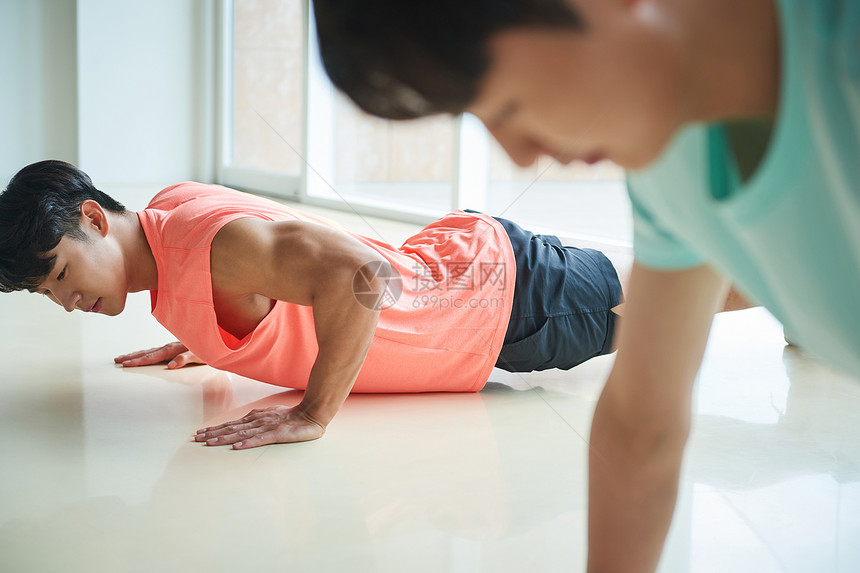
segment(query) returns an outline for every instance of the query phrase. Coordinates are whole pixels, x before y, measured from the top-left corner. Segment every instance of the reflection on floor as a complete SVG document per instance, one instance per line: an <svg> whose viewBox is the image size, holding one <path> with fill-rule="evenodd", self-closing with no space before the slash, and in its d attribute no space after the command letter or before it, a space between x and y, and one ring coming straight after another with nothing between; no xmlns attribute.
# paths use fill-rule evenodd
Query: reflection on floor
<svg viewBox="0 0 860 573"><path fill-rule="evenodd" d="M296 403L301 395L203 367L170 372L161 367L123 370L112 365L112 356L171 340L148 314L148 296L133 295L125 313L116 319L65 312L36 295L0 295L0 360L4 366L0 397L0 570L12 572L207 572L249 570L304 572L547 572L584 570L587 441L592 410L613 357L603 357L570 371L516 375L495 371L486 389L478 394L352 396L320 441L238 452L189 442L195 428L229 419L261 405ZM697 386L696 415L675 520L660 570L666 572L820 572L860 571L860 384L783 345L781 327L765 311L756 309L719 316ZM374 227L401 239L406 228L374 220Z"/></svg>

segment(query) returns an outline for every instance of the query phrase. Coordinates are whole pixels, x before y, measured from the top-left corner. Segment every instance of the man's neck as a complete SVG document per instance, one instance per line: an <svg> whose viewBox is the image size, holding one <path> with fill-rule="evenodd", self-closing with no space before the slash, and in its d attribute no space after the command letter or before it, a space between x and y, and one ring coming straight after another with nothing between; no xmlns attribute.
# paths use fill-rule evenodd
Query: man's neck
<svg viewBox="0 0 860 573"><path fill-rule="evenodd" d="M158 276L156 263L139 218L135 212L127 212L121 215L115 215L111 224L122 249L128 282L128 292L137 292L145 290L156 290L158 285Z"/></svg>
<svg viewBox="0 0 860 573"><path fill-rule="evenodd" d="M689 119L693 121L720 121L755 118L774 118L777 112L780 88L780 43L779 16L775 0L664 0L666 7L674 11L688 32L685 48L688 52L685 79L687 86Z"/></svg>

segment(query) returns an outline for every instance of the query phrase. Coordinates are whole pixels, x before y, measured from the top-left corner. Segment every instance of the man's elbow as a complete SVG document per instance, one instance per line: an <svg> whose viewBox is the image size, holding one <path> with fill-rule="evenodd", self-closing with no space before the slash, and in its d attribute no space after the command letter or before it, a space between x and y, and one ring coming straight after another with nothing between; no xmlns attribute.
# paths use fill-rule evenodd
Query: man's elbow
<svg viewBox="0 0 860 573"><path fill-rule="evenodd" d="M653 408L640 401L616 397L612 392L604 391L596 408L592 425L592 447L598 456L604 450L620 455L633 467L642 468L652 465L663 466L670 460L680 460L690 432L690 405L682 402L672 408L668 408L665 403Z"/></svg>

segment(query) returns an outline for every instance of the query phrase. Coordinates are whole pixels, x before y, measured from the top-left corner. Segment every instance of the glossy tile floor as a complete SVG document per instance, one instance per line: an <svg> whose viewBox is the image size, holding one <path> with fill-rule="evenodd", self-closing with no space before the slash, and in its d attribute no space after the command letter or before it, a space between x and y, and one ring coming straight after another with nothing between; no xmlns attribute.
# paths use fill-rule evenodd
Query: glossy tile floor
<svg viewBox="0 0 860 573"><path fill-rule="evenodd" d="M133 295L124 314L116 318L67 313L36 294L0 295L0 436L0 572L158 572L279 571L302 572L584 572L587 440L592 409L614 357L602 357L568 372L552 371L521 376L495 371L485 391L466 395L351 396L321 441L238 452L189 442L195 428L234 418L260 405L296 403L301 395L203 367L171 372L160 366L126 370L113 366L113 356L171 340L149 315L147 295ZM660 570L664 572L857 572L860 563L860 384L785 346L780 325L760 308L718 316L697 389L696 414L674 524ZM372 225L394 243L406 236L413 227L373 220ZM358 217L332 214L354 230L368 234ZM130 208L142 208L146 197L125 201Z"/></svg>

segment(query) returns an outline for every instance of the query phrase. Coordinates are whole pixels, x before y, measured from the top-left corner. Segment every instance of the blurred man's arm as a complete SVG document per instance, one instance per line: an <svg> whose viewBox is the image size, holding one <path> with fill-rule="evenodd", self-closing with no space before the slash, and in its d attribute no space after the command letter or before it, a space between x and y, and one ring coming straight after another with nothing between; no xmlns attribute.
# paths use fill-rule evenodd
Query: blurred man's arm
<svg viewBox="0 0 860 573"><path fill-rule="evenodd" d="M722 307L727 287L725 281L708 267L672 272L654 271L634 263L623 323L620 328L620 351L595 411L590 440L589 483L589 542L588 569L590 573L653 572L656 568L675 507L682 456L689 431L693 382L700 366L713 316Z"/></svg>

